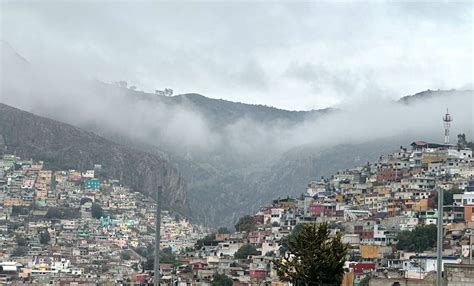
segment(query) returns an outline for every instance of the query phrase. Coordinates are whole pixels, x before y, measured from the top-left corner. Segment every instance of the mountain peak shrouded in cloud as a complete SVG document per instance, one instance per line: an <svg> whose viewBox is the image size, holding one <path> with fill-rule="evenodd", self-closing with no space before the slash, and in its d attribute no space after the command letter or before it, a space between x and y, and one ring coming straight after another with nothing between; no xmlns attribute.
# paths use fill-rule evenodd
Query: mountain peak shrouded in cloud
<svg viewBox="0 0 474 286"><path fill-rule="evenodd" d="M413 94L421 90L461 88L472 83L472 3L431 3L427 5L412 3L378 3L372 6L366 3L286 2L227 3L218 1L206 3L194 2L119 3L39 2L29 3L2 2L2 38L6 40L31 62L45 70L57 69L108 82L124 79L146 92L171 86L177 93L198 92L212 98L223 98L234 101L263 104L291 110L319 109L373 96L394 99L403 94ZM124 17L134 21L123 21Z"/></svg>
<svg viewBox="0 0 474 286"><path fill-rule="evenodd" d="M0 102L94 132L112 141L164 157L177 166L187 184L190 205L197 218L207 224L232 224L237 217L280 195L299 194L308 181L351 164L359 163L416 139L443 141L443 126L440 117L447 107L453 115L452 134L465 133L471 139L473 135L473 92L464 88L472 85L472 10L470 4L428 5L389 3L288 3L161 2L153 3L106 3L39 2L25 3L1 2L2 38L12 45L2 49L2 65ZM152 91L172 88L177 96L163 96ZM435 90L399 100L403 96L428 89ZM111 83L125 81L136 89L125 88Z"/></svg>
<svg viewBox="0 0 474 286"><path fill-rule="evenodd" d="M253 105L211 98L198 94L184 94L173 96L165 96L133 90L93 80L83 79L75 74L53 76L53 72L44 74L32 63L28 73L21 69L11 69L9 74L2 73L1 100L5 103L83 128L125 145L163 156L177 166L186 182L191 210L198 221L210 225L230 225L241 215L256 208L266 201L279 195L298 194L303 186L310 180L348 165L375 159L377 155L415 139L441 141L443 132L440 117L448 106L455 119L452 126L452 134L465 133L471 139L473 127L472 108L473 91L433 91L419 99L417 95L413 96L414 100L402 100L405 104L386 98L370 96L345 105L340 109L327 109L307 111L291 111L260 105ZM22 79L20 87L17 81L3 80L5 76Z"/></svg>

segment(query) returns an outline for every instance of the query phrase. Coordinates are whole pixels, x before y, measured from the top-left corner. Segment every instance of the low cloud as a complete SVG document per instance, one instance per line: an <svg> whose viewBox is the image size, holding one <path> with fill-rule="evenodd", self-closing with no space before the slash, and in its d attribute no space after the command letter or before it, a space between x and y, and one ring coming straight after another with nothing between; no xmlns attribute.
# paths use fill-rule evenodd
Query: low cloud
<svg viewBox="0 0 474 286"><path fill-rule="evenodd" d="M463 96L442 96L405 105L380 96L368 96L363 99L340 105L341 110L295 122L283 119L275 121L259 120L246 116L239 117L228 122L213 122L213 114L205 114L189 100L185 98L179 101L172 98L143 93L92 80L80 78L80 74L58 72L52 69L46 72L41 68L26 64L14 53L7 53L4 49L3 56L13 57L7 61L9 73L2 73L1 101L26 110L85 128L110 137L118 136L180 155L193 154L226 155L244 158L251 161L276 159L280 155L294 148L312 144L321 147L337 144L366 142L371 140L415 133L419 138L442 141L442 126L441 116L448 107L454 118L452 134L465 133L472 139L473 123L473 93L467 93ZM293 70L294 75L306 80L321 73L311 66L302 68ZM323 75L323 79L332 81L331 76Z"/></svg>
<svg viewBox="0 0 474 286"><path fill-rule="evenodd" d="M288 1L274 2L260 1L256 3L215 1L206 3L184 1L170 2L103 2L97 3L36 1L32 3L13 2L2 3L1 38L8 41L30 62L47 70L52 68L81 73L83 77L109 82L125 79L147 92L170 86L178 93L197 92L213 98L223 98L235 101L269 105L292 110L323 108L370 94L393 98L431 88L451 89L472 82L472 5L468 3L372 3L292 2Z"/></svg>

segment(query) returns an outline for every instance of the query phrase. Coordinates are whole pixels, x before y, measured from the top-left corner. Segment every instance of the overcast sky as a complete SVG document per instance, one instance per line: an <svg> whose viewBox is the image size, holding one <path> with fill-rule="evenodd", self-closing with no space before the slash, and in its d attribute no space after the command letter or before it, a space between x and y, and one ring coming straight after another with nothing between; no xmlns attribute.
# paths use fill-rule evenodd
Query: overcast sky
<svg viewBox="0 0 474 286"><path fill-rule="evenodd" d="M195 92L210 97L250 103L265 104L281 108L301 110L337 106L372 97L396 98L428 89L473 88L473 4L467 1L463 3L427 2L411 3L407 2L387 3L373 1L299 3L279 2L169 2L149 3L132 1L116 3L110 1L97 4L83 1L79 3L44 1L13 3L1 1L1 38L6 41L32 64L51 70L75 73L109 82L124 80L147 92L170 87L177 93Z"/></svg>

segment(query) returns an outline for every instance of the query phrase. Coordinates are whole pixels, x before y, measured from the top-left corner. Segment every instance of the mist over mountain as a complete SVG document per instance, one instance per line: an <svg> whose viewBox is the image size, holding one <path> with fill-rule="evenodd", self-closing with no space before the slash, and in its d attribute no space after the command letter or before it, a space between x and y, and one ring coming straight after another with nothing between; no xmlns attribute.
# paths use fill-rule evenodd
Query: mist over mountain
<svg viewBox="0 0 474 286"><path fill-rule="evenodd" d="M114 142L143 151L143 156L158 156L167 160L177 168L186 182L186 190L192 216L196 220L207 225L231 225L242 215L250 212L277 196L299 195L310 180L329 175L338 170L360 165L376 159L381 154L392 151L417 139L441 141L443 134L441 116L448 107L454 118L452 134L465 133L471 138L473 131L473 91L431 91L405 98L398 102L372 96L332 108L307 111L289 111L261 105L252 105L210 98L197 94L165 96L130 89L82 77L74 72L60 73L53 68L48 70L20 59L18 54L7 47L2 49L3 66L2 81L0 101L36 114L64 122L98 134ZM129 164L138 164L135 157Z"/></svg>
<svg viewBox="0 0 474 286"><path fill-rule="evenodd" d="M21 157L44 161L46 167L52 169L77 169L81 170L92 169L96 163L102 165L100 173L106 177L120 180L137 190L152 196L159 185L165 190L163 197L167 208L185 215L190 215L189 205L184 182L175 168L161 157L140 151L112 142L94 134L66 124L34 115L0 103L0 146L2 152L13 153Z"/></svg>

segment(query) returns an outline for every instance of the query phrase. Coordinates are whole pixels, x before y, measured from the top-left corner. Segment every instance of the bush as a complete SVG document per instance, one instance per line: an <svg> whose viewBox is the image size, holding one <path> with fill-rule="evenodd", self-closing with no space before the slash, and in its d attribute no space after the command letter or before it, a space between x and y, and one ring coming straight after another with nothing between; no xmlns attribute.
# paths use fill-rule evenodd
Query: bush
<svg viewBox="0 0 474 286"><path fill-rule="evenodd" d="M431 248L435 247L437 235L437 229L436 225L424 225L416 227L413 231L403 231L399 233L397 239L398 239L397 248L402 250L415 251L421 252Z"/></svg>
<svg viewBox="0 0 474 286"><path fill-rule="evenodd" d="M122 252L121 255L121 259L124 260L130 260L131 258L130 254L127 252Z"/></svg>
<svg viewBox="0 0 474 286"><path fill-rule="evenodd" d="M26 246L28 245L28 241L23 237L21 236L17 236L16 238L16 242L18 246Z"/></svg>
<svg viewBox="0 0 474 286"><path fill-rule="evenodd" d="M246 244L242 246L238 249L238 250L234 255L235 258L238 259L245 259L250 255L258 255L259 253L256 248L256 247L250 244Z"/></svg>
<svg viewBox="0 0 474 286"><path fill-rule="evenodd" d="M248 232L252 231L256 229L256 225L253 217L249 215L246 215L248 216L241 217L235 226L236 230L240 232L244 231Z"/></svg>
<svg viewBox="0 0 474 286"><path fill-rule="evenodd" d="M216 273L213 275L212 286L232 286L233 284L233 280L229 277L224 274L220 274Z"/></svg>
<svg viewBox="0 0 474 286"><path fill-rule="evenodd" d="M91 208L92 216L93 217L99 219L104 216L103 210L101 206L99 204L95 203L93 203Z"/></svg>
<svg viewBox="0 0 474 286"><path fill-rule="evenodd" d="M28 251L28 247L26 246L19 246L14 249L14 250L11 254L11 256L24 256L26 255Z"/></svg>
<svg viewBox="0 0 474 286"><path fill-rule="evenodd" d="M209 234L204 237L204 238L197 240L196 244L194 246L196 250L197 250L201 249L204 244L204 242L212 241L215 240L215 234Z"/></svg>
<svg viewBox="0 0 474 286"><path fill-rule="evenodd" d="M67 219L78 218L80 215L80 211L79 213L76 209L64 208L50 207L52 208L49 208L46 214L46 218L53 219Z"/></svg>
<svg viewBox="0 0 474 286"><path fill-rule="evenodd" d="M49 233L47 229L43 230L40 234L40 243L43 244L48 244L51 238Z"/></svg>

